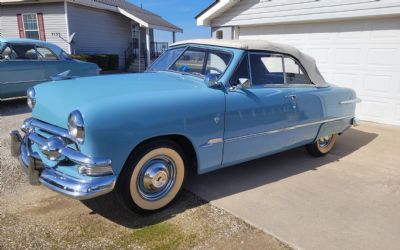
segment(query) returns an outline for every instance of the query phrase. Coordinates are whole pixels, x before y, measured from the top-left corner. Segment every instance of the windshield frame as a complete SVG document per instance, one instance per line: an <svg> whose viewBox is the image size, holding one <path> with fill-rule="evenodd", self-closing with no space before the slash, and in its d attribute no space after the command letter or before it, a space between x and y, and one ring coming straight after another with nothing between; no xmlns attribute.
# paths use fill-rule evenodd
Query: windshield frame
<svg viewBox="0 0 400 250"><path fill-rule="evenodd" d="M169 51L169 50L178 49L183 47L184 49L175 60L172 61L168 66L166 70L147 70L144 72L169 72L178 73L184 75L188 75L203 79L207 76L205 75L196 74L189 72L185 72L173 70L171 68L181 57L185 52L191 48L203 50L205 51L207 56L206 59L208 60L209 51L210 52L222 52L226 53L230 55L230 59L226 66L225 70L221 73L217 80L219 80L223 77L230 66L235 56L235 54L231 51L227 49L223 49L222 47L217 47L217 48L205 46L197 46L193 44L184 44L186 45L174 46L169 48L162 53L159 58L165 53ZM158 59L151 64L149 68L155 63Z"/></svg>

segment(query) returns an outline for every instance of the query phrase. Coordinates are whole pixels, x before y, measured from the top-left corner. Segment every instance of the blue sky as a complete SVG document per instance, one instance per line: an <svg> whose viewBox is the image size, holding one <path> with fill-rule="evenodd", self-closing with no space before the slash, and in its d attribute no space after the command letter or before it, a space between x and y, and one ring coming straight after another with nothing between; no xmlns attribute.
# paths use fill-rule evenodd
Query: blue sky
<svg viewBox="0 0 400 250"><path fill-rule="evenodd" d="M181 33L177 33L176 37L177 41L182 40L196 38L210 38L210 27L201 27L197 26L194 17L213 2L215 0L128 0L131 2L139 6L142 1L142 7L157 14L172 23L182 28L185 32ZM172 42L172 36L171 32L157 31L155 33L155 41L162 42Z"/></svg>

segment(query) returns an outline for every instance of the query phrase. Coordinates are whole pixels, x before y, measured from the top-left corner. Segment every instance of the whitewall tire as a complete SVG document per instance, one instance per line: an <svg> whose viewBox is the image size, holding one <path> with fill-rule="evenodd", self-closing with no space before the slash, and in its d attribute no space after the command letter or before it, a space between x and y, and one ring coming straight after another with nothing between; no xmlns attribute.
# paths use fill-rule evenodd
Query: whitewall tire
<svg viewBox="0 0 400 250"><path fill-rule="evenodd" d="M313 156L317 156L317 157L326 155L326 154L330 152L334 146L336 142L337 136L337 134L332 134L332 135L320 137L313 143L306 146L307 151Z"/></svg>
<svg viewBox="0 0 400 250"><path fill-rule="evenodd" d="M124 171L122 172L120 190L125 203L131 209L138 212L145 212L156 211L166 206L174 199L181 189L186 175L185 166L185 156L180 146L171 141L156 141L139 148L128 160L124 167Z"/></svg>

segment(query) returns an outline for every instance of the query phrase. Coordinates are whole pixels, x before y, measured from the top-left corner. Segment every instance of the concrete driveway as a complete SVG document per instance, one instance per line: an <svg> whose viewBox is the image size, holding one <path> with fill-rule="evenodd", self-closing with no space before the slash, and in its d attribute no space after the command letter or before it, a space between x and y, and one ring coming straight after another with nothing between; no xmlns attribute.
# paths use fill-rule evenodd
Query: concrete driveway
<svg viewBox="0 0 400 250"><path fill-rule="evenodd" d="M333 151L325 157L319 158L310 157L303 148L297 149L218 171L195 177L189 181L188 188L196 194L215 205L228 211L296 248L311 249L400 249L400 127L364 123L359 127L348 131L338 138L337 144Z"/></svg>

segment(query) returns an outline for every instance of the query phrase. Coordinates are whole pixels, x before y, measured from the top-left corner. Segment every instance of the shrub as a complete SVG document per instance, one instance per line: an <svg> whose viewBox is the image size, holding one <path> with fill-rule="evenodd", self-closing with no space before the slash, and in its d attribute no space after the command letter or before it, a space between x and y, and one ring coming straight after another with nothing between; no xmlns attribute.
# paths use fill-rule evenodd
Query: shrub
<svg viewBox="0 0 400 250"><path fill-rule="evenodd" d="M119 56L114 54L90 54L92 55L84 54L75 54L77 55L72 55L72 58L83 61L95 63L104 71L108 71L117 70L119 69Z"/></svg>

